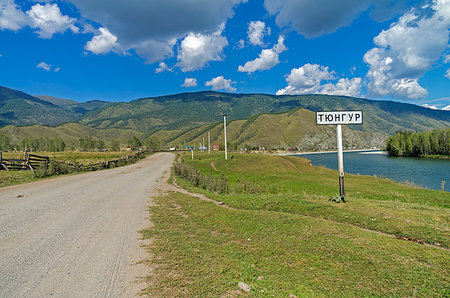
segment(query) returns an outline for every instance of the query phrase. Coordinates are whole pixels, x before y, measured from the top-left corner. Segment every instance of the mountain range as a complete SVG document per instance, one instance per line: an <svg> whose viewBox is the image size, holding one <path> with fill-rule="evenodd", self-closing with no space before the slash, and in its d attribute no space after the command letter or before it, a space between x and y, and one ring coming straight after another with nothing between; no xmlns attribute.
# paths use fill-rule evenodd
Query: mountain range
<svg viewBox="0 0 450 298"><path fill-rule="evenodd" d="M78 134L83 126L93 135L93 129L116 129L116 134L120 129L124 129L124 134L132 132L143 138L153 135L157 136L167 144L174 145L181 145L191 142L197 142L202 133L210 130L215 140L220 138L220 122L226 113L230 122L230 135L237 145L291 146L300 147L327 143L333 133L333 128L316 126L313 112L332 110L362 110L364 114L364 125L346 126L345 133L350 144L361 142L368 146L382 143L386 137L400 130L420 131L446 127L450 127L450 111L434 110L410 104L390 101L379 101L342 96L314 95L279 96L263 94L235 94L207 91L137 99L129 102L88 101L80 103L75 101L47 96L33 96L23 92L0 86L0 127L8 125L21 126L39 125L56 126L71 122L79 124L77 128ZM0 132L6 133L4 128Z"/></svg>

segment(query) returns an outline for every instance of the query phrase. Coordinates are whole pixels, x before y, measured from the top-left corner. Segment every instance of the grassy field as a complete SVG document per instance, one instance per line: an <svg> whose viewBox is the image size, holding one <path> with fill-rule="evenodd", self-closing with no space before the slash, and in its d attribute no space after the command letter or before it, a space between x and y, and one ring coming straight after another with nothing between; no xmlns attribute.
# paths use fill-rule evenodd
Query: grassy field
<svg viewBox="0 0 450 298"><path fill-rule="evenodd" d="M73 152L68 151L64 152L35 152L31 153L43 156L47 156L58 161L63 161L87 165L90 163L95 164L104 161L118 159L134 153L132 152ZM2 187L30 182L37 180L34 176L32 171L0 171L0 187ZM22 152L3 152L3 159L24 159L24 153Z"/></svg>
<svg viewBox="0 0 450 298"><path fill-rule="evenodd" d="M252 296L354 296L450 296L449 208L450 194L437 191L411 188L389 180L365 176L346 175L347 204L328 201L337 191L337 172L328 169L310 166L309 161L296 157L289 157L235 154L233 159L225 161L222 155L198 155L193 162L186 153L185 163L198 169L205 175L224 176L229 180L230 191L224 195L206 191L178 178L176 182L189 190L202 193L235 209L229 209L180 193L171 193L156 199L156 206L151 208L151 217L154 227L143 231L144 237L153 239L151 248L153 271L149 278L150 285L145 293L151 296L202 296L239 295L238 282L246 282L251 288ZM253 185L244 189L241 185ZM432 244L424 245L416 242Z"/></svg>

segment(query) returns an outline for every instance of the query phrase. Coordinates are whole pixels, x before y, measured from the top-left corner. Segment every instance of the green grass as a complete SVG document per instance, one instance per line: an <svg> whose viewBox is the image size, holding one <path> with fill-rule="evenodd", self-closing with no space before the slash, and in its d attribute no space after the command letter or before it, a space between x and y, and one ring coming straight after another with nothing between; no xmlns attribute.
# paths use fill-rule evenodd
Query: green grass
<svg viewBox="0 0 450 298"><path fill-rule="evenodd" d="M308 160L297 157L291 157L251 155L235 155L232 160L225 161L220 154L209 156L205 154L193 161L186 158L186 163L193 165L205 174L220 175L224 174L232 185L241 180L250 181L273 192L269 194L249 194L233 193L225 195L210 193L205 194L234 208L249 210L265 210L306 215L350 224L369 229L392 234L402 237L412 237L432 244L437 243L446 247L450 247L449 227L450 211L450 193L446 192L408 187L391 180L357 175L345 175L347 203L336 204L328 200L338 192L337 179L337 172L321 167L311 167ZM214 171L210 166L211 161L220 172Z"/></svg>
<svg viewBox="0 0 450 298"><path fill-rule="evenodd" d="M152 297L236 296L240 280L251 286L251 296L269 296L286 297L292 293L299 297L314 296L444 296L449 294L449 252L368 232L345 224L333 223L296 214L251 210L229 210L187 195L172 193L156 199L156 206L151 208L151 217L155 227L143 231L144 238L152 238L151 252L154 257L150 259L153 270L148 279L149 287L142 293Z"/></svg>
<svg viewBox="0 0 450 298"><path fill-rule="evenodd" d="M150 286L142 293L152 296L235 296L240 294L237 284L241 281L251 286L250 296L271 296L286 297L291 294L299 296L450 296L449 207L450 194L437 191L412 188L389 180L366 176L346 175L347 203L338 204L328 201L337 191L337 172L320 167L311 167L308 161L297 157L289 157L235 154L232 160L225 161L222 154L198 154L193 162L188 154L184 155L185 162L207 175L225 175L229 180L231 193L220 195L197 188L177 177L178 184L191 191L202 193L235 209L230 210L180 193L172 193L155 199L156 205L149 210L154 227L142 231L144 238L152 238L150 262L153 268L148 280ZM270 193L254 194L237 191L232 187L243 181L254 183ZM435 245L429 246L394 238L377 232L423 241ZM219 172L211 168L212 161Z"/></svg>

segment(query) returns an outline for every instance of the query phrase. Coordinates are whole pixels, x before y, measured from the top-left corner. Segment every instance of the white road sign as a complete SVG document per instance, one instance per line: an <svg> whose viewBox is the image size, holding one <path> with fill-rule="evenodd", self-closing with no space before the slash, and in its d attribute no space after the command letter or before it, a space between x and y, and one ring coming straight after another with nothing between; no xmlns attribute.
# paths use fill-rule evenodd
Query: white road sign
<svg viewBox="0 0 450 298"><path fill-rule="evenodd" d="M363 111L322 111L320 112L316 112L316 123L319 125L336 125L341 124L345 125L350 124L363 124Z"/></svg>

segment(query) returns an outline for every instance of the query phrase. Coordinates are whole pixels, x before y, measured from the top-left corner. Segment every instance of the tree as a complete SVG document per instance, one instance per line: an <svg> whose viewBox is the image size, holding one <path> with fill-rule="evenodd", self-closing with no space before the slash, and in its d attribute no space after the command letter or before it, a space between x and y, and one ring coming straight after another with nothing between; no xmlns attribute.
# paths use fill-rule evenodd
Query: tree
<svg viewBox="0 0 450 298"><path fill-rule="evenodd" d="M128 146L131 147L138 148L142 146L142 144L140 140L136 136L132 136L134 137L128 141Z"/></svg>
<svg viewBox="0 0 450 298"><path fill-rule="evenodd" d="M144 145L145 146L147 150L154 152L159 150L160 148L160 140L155 136L151 136L145 140Z"/></svg>
<svg viewBox="0 0 450 298"><path fill-rule="evenodd" d="M114 151L116 152L120 151L120 144L118 140L116 139L112 139L110 143L110 148L109 146L110 151Z"/></svg>

